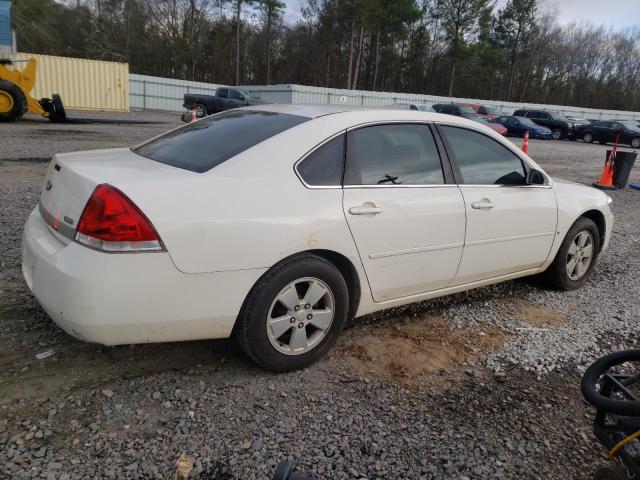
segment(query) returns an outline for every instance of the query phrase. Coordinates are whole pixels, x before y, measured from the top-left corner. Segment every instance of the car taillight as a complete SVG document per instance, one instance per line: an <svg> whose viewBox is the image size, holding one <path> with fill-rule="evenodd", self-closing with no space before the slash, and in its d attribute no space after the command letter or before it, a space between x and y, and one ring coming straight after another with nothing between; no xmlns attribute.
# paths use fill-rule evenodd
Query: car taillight
<svg viewBox="0 0 640 480"><path fill-rule="evenodd" d="M164 249L157 233L151 222L129 198L116 188L108 184L102 184L97 186L88 201L79 220L75 240L94 249L111 252L160 251Z"/></svg>

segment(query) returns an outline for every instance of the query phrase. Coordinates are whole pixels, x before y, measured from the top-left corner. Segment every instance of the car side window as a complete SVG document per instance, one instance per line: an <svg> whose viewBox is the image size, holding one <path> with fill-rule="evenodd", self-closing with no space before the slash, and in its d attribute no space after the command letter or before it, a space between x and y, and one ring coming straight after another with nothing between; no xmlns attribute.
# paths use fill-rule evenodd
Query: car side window
<svg viewBox="0 0 640 480"><path fill-rule="evenodd" d="M622 129L622 125L618 123L613 123L611 126L611 128L618 130L618 129Z"/></svg>
<svg viewBox="0 0 640 480"><path fill-rule="evenodd" d="M523 164L519 157L498 142L483 134L463 128L447 126L440 126L462 174L464 184L485 185L525 185L526 176Z"/></svg>
<svg viewBox="0 0 640 480"><path fill-rule="evenodd" d="M423 185L444 184L444 177L440 157L431 131L426 124L387 124L360 128L348 133L347 142L347 161L344 185Z"/></svg>
<svg viewBox="0 0 640 480"><path fill-rule="evenodd" d="M218 90L218 95L216 96L223 98L227 98L228 94L228 89L222 88Z"/></svg>
<svg viewBox="0 0 640 480"><path fill-rule="evenodd" d="M230 90L229 93L229 98L237 100L244 100L244 96L239 92L235 90Z"/></svg>
<svg viewBox="0 0 640 480"><path fill-rule="evenodd" d="M540 119L547 120L551 119L551 117L549 113L545 112L539 112L539 114L538 118Z"/></svg>
<svg viewBox="0 0 640 480"><path fill-rule="evenodd" d="M342 182L342 178L345 152L344 153L345 135L343 134L329 141L318 148L310 154L301 162L297 165L297 171L306 184L310 186L340 186Z"/></svg>

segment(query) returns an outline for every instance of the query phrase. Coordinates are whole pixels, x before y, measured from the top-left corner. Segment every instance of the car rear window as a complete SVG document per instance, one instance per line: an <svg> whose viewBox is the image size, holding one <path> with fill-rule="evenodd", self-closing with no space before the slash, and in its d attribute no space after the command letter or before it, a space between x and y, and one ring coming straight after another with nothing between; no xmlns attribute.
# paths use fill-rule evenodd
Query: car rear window
<svg viewBox="0 0 640 480"><path fill-rule="evenodd" d="M309 120L309 117L267 111L233 110L208 117L172 131L132 149L137 154L162 163L200 173L207 171L261 142L286 130Z"/></svg>

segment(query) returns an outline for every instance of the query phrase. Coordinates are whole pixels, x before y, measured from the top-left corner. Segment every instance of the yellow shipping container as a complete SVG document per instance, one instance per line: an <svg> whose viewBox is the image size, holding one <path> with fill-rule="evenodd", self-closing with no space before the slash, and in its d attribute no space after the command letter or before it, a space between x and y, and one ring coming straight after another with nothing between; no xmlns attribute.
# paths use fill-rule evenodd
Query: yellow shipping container
<svg viewBox="0 0 640 480"><path fill-rule="evenodd" d="M50 97L54 93L59 93L66 109L104 110L111 111L129 111L129 68L127 63L110 62L73 58L25 53L18 53L10 57L14 60L26 60L35 56L38 62L35 87L30 94L35 98ZM20 68L20 64L16 64L16 68Z"/></svg>

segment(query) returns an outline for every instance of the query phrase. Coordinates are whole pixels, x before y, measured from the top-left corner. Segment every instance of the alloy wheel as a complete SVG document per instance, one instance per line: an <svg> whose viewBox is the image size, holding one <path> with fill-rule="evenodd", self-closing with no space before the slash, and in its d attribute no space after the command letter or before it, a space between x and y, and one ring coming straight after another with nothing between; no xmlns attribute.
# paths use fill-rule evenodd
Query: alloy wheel
<svg viewBox="0 0 640 480"><path fill-rule="evenodd" d="M301 355L311 350L321 343L329 331L334 318L335 310L335 302L333 294L328 285L320 279L311 277L305 277L294 281L285 286L278 294L272 303L267 316L266 323L267 335L272 346L281 353L288 355Z"/></svg>
<svg viewBox="0 0 640 480"><path fill-rule="evenodd" d="M588 271L593 259L594 250L593 252L594 240L592 234L586 230L581 230L575 237L569 246L567 258L566 269L567 274L570 280L577 281L581 279Z"/></svg>
<svg viewBox="0 0 640 480"><path fill-rule="evenodd" d="M205 108L201 105L197 104L195 108L197 118L202 118L206 116L206 112Z"/></svg>
<svg viewBox="0 0 640 480"><path fill-rule="evenodd" d="M633 138L631 143L631 147L635 149L640 148L640 137L636 137L634 138Z"/></svg>
<svg viewBox="0 0 640 480"><path fill-rule="evenodd" d="M593 135L590 133L585 133L584 138L583 136L583 141L586 143L592 143L593 141Z"/></svg>

